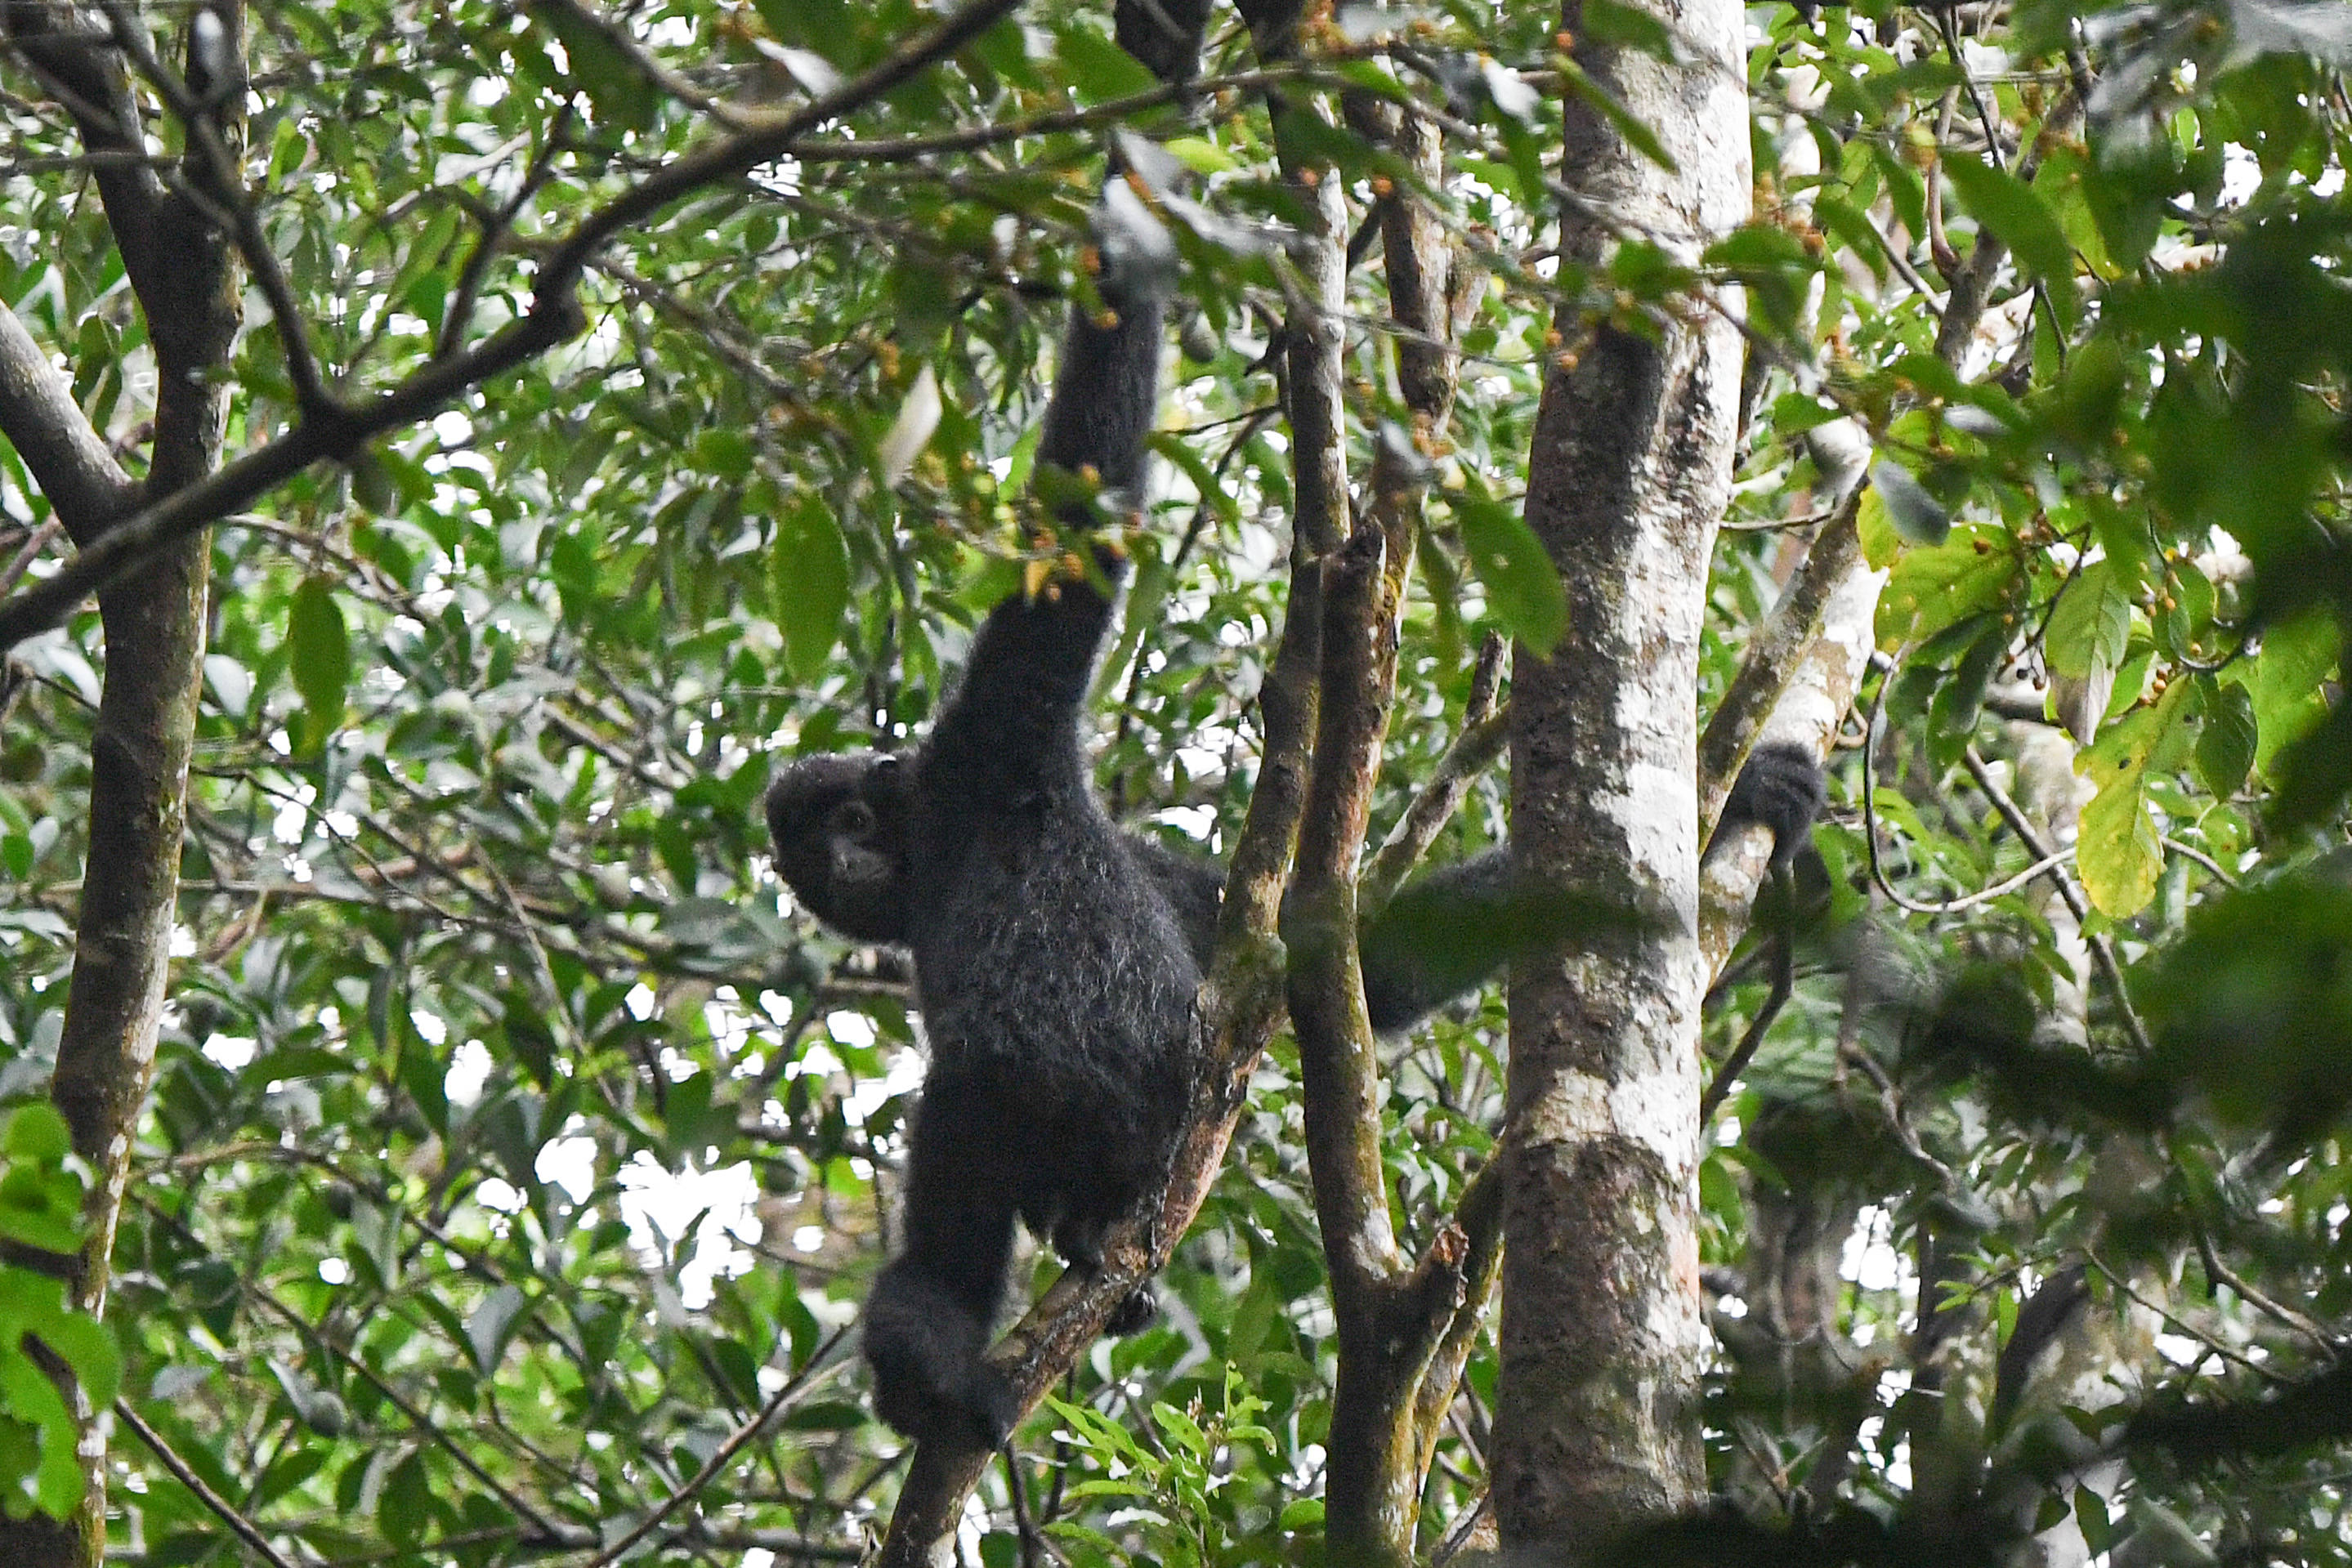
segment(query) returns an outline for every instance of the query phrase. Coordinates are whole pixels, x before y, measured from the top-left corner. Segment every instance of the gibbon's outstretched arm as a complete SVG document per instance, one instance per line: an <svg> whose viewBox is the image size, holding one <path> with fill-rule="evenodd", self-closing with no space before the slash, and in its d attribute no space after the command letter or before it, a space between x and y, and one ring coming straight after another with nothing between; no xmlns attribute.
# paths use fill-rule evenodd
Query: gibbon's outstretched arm
<svg viewBox="0 0 2352 1568"><path fill-rule="evenodd" d="M903 943L908 939L902 870L905 846L898 759L884 754L858 753L810 758L789 768L770 795L769 810L779 870L804 906L835 930L860 941ZM1384 1034L1407 1030L1433 1010L1483 985L1507 957L1507 855L1497 848L1429 873L1404 886L1358 934L1364 988L1372 1027ZM1783 867L1802 847L1824 799L1822 772L1808 753L1791 745L1759 747L1735 782L1708 853L1731 828L1761 823L1774 832L1773 866ZM1129 834L1127 850L1163 889L1198 966L1206 966L1213 949L1224 872L1214 861L1170 850L1152 838Z"/></svg>
<svg viewBox="0 0 2352 1568"><path fill-rule="evenodd" d="M1059 573L1033 597L1018 593L994 607L978 632L961 682L922 751L925 770L959 779L964 794L1002 801L1041 789L1083 789L1085 765L1076 728L1114 610L1110 589L1126 571L1123 554L1097 543L1092 573ZM1124 508L1139 503L1150 432L1157 417L1160 361L1167 302L1175 277L1175 250L1164 228L1123 180L1107 185L1096 213L1097 287L1107 308L1099 318L1075 303L1069 313L1055 385L1044 417L1037 461L1098 486L1101 497ZM1069 507L1060 520L1081 528L1089 519L1084 507Z"/></svg>

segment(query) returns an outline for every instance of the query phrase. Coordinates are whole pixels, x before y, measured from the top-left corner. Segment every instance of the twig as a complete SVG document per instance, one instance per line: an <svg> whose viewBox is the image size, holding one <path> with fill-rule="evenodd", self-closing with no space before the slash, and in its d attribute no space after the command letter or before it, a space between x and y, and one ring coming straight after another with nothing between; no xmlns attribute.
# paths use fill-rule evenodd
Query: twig
<svg viewBox="0 0 2352 1568"><path fill-rule="evenodd" d="M580 1568L609 1568L658 1527L676 1510L704 1489L767 1425L804 1385L814 1373L827 1364L828 1354L849 1331L846 1325L835 1330L799 1370L772 1396L756 1414L736 1428L696 1473L627 1532L582 1564Z"/></svg>
<svg viewBox="0 0 2352 1568"><path fill-rule="evenodd" d="M666 93L732 130L740 131L756 122L755 118L707 94L649 54L625 27L580 0L532 0L536 8L560 12L593 32L627 60L632 68Z"/></svg>
<svg viewBox="0 0 2352 1568"><path fill-rule="evenodd" d="M1361 896L1368 915L1386 902L1460 806L1472 780L1498 757L1508 736L1496 708L1504 643L1498 636L1490 636L1479 653L1461 728L1440 758L1430 778L1379 849L1363 877Z"/></svg>
<svg viewBox="0 0 2352 1568"><path fill-rule="evenodd" d="M454 1437L393 1386L388 1378L367 1363L365 1359L339 1343L268 1290L247 1281L239 1281L239 1291L248 1300L262 1306L308 1341L318 1343L378 1391L409 1422L413 1429L438 1445L541 1541L561 1544L567 1541L567 1531L500 1482L457 1442ZM151 1200L140 1199L145 1210L201 1247L203 1243L176 1218Z"/></svg>
<svg viewBox="0 0 2352 1568"><path fill-rule="evenodd" d="M2194 1339L2214 1355L2275 1387L2287 1386L2293 1379L2228 1344L2216 1335L2134 1289L2125 1276L2104 1262L2094 1251L2084 1253L2088 1266L2098 1273L2119 1293L2156 1316L2185 1336Z"/></svg>
<svg viewBox="0 0 2352 1568"><path fill-rule="evenodd" d="M290 1561L274 1548L261 1529L207 1485L135 1411L126 1397L117 1396L112 1405L113 1413L141 1439L179 1482L252 1550L274 1568L296 1568Z"/></svg>
<svg viewBox="0 0 2352 1568"><path fill-rule="evenodd" d="M796 140L781 148L781 154L805 162L850 163L906 162L945 154L974 151L1034 136L1116 124L1159 105L1215 95L1249 95L1285 85L1338 85L1343 80L1335 74L1292 66L1238 72L1147 89L1083 109L1057 110L964 130L924 135L850 141L834 138Z"/></svg>
<svg viewBox="0 0 2352 1568"><path fill-rule="evenodd" d="M0 572L0 592L5 592L23 578L32 563L63 530L63 520L53 513L52 517L30 534L16 554Z"/></svg>
<svg viewBox="0 0 2352 1568"><path fill-rule="evenodd" d="M1492 1510L1492 1495L1490 1491L1482 1491L1474 1506L1457 1518L1433 1552L1430 1560L1433 1568L1443 1568L1467 1546L1479 1523Z"/></svg>
<svg viewBox="0 0 2352 1568"><path fill-rule="evenodd" d="M1909 1124L1901 1092L1870 1051L1858 1046L1848 1058L1858 1065L1878 1092L1882 1109L1889 1126L1908 1156L1936 1174L1941 1186L1947 1193L1963 1191L1963 1184L1948 1165L1928 1153ZM1922 1271L1923 1290L1927 1276Z"/></svg>
<svg viewBox="0 0 2352 1568"><path fill-rule="evenodd" d="M1995 169L2006 171L2006 164L2001 151L1998 128L1979 87L1969 68L1958 35L1952 9L1948 7L1934 12L1935 20L1943 37L1953 64L1972 103L1986 138L1988 156Z"/></svg>
<svg viewBox="0 0 2352 1568"><path fill-rule="evenodd" d="M2168 835L2160 838L2162 846L2200 865L2226 886L2234 891L2240 886L2240 881L2209 854Z"/></svg>
<svg viewBox="0 0 2352 1568"><path fill-rule="evenodd" d="M1884 706L1896 673L1891 661L1883 676L1881 686L1864 723L1861 750L1863 780L1862 800L1867 862L1872 883L1882 895L1906 912L1930 915L1947 912L1941 906L1911 900L1894 886L1881 862L1874 803L1876 789L1874 754Z"/></svg>
<svg viewBox="0 0 2352 1568"><path fill-rule="evenodd" d="M1027 1501L1025 1479L1021 1475L1017 1452L1009 1441L1000 1449L1006 1469L1009 1493L1022 1553L1023 1568L1040 1568L1041 1557L1057 1565L1065 1563L1062 1556L1034 1521Z"/></svg>
<svg viewBox="0 0 2352 1568"><path fill-rule="evenodd" d="M555 156L565 147L573 109L567 103L546 131L544 143L530 162L510 198L483 221L481 237L461 269L435 349L435 357L443 359L456 350L473 316L482 280L506 234L530 198L545 182Z"/></svg>
<svg viewBox="0 0 2352 1568"><path fill-rule="evenodd" d="M1793 984L1793 956L1794 894L1793 880L1785 870L1772 873L1782 895L1782 928L1769 936L1775 954L1770 992L1741 1039L1702 1094L1698 1114L1702 1125L1712 1116L1755 1054L1770 1026L1791 995Z"/></svg>
<svg viewBox="0 0 2352 1568"><path fill-rule="evenodd" d="M2209 1234L2200 1226L2197 1238L2200 1260L2209 1278L2232 1291L2258 1311L2311 1340L2322 1349L2334 1354L2344 1343L2313 1317L2283 1304L2246 1281L2220 1259Z"/></svg>

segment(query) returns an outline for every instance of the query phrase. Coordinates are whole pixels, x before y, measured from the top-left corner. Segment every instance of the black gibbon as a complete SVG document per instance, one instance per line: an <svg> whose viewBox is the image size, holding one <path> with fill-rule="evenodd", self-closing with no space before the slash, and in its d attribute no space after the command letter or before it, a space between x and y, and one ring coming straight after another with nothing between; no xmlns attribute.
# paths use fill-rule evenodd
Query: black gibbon
<svg viewBox="0 0 2352 1568"><path fill-rule="evenodd" d="M930 1062L912 1129L900 1250L877 1277L866 1306L864 1341L880 1417L905 1435L970 1447L1002 1443L1019 1412L1010 1386L981 1358L1005 1290L1015 1217L1078 1267L1098 1263L1103 1232L1165 1176L1189 1092L1196 959L1165 884L1145 869L1094 797L1079 724L1127 563L1113 547L1095 544L1090 566L997 603L976 634L965 670L925 743L824 807L845 896L833 914L848 934L905 944L912 955ZM1040 465L1096 479L1105 498L1139 496L1158 399L1163 327L1174 271L1173 244L1133 192L1115 180L1097 211L1101 318L1073 308L1036 455ZM812 795L844 779L842 758L805 763L777 782L766 805L781 858L794 856ZM877 836L887 820L892 864L861 857L855 841ZM1076 504L1059 520L1083 526L1091 508Z"/></svg>

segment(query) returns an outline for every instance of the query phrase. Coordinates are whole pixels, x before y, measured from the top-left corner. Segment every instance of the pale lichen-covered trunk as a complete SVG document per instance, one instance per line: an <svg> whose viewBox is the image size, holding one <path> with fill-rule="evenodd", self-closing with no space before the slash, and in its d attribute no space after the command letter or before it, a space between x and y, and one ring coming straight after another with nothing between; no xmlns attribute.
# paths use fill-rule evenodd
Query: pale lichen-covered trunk
<svg viewBox="0 0 2352 1568"><path fill-rule="evenodd" d="M1574 1560L1640 1521L1694 1504L1703 1492L1696 1387L1706 1348L1695 1228L1704 963L1696 936L1696 669L1708 551L1728 490L1740 381L1741 340L1732 325L1695 298L1654 340L1562 317L1563 356L1546 382L1534 440L1526 516L1560 570L1571 610L1569 635L1549 661L1518 651L1512 704L1512 845L1522 886L1625 902L1632 917L1515 958L1511 989L1505 1266L1492 1494L1501 1543L1517 1560ZM1590 106L1570 102L1564 177L1584 199L1563 209L1563 257L1591 263L1618 243L1610 223L1633 225L1688 259L1748 214L1750 188L1740 8L1733 0L1649 4L1685 47L1681 64L1579 42L1579 61L1671 151L1673 170L1649 162ZM1581 5L1570 0L1562 26L1581 41Z"/></svg>

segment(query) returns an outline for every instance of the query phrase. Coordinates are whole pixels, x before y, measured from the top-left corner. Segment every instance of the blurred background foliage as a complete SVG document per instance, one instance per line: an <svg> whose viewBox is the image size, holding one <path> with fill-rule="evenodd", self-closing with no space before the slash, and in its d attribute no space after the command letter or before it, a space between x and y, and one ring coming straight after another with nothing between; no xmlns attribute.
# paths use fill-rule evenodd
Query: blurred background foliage
<svg viewBox="0 0 2352 1568"><path fill-rule="evenodd" d="M794 912L767 867L756 807L773 767L793 756L908 742L1022 547L1010 500L1022 482L1113 123L1161 141L1193 172L1172 209L1188 298L1145 562L1102 680L1098 779L1130 824L1213 852L1246 802L1258 752L1253 698L1283 612L1290 485L1271 356L1286 284L1277 134L1337 161L1354 214L1399 173L1384 156L1328 125L1276 130L1235 26L1217 12L1196 91L1151 95L1105 7L1032 5L804 152L615 236L590 269L586 335L215 532L213 611L171 1005L101 1344L47 1327L55 1300L0 1271L0 1326L47 1339L98 1392L121 1385L158 1443L112 1442L115 1555L128 1563L234 1562L242 1550L167 1448L301 1563L486 1563L613 1540L789 1385L782 1424L651 1538L674 1561L850 1562L888 1507L898 1443L869 1420L844 1333L882 1254L912 1086L906 968ZM1549 589L1516 521L1536 398L1547 361L1607 320L1745 300L1752 414L1717 555L1701 706L1832 505L1807 435L1853 415L1876 444L1862 523L1881 656L1833 765L1794 999L1729 1099L1705 1169L1707 1278L1725 1349L1709 1385L1712 1473L1759 1520L1859 1518L1890 1531L1982 1514L1988 1498L2048 1560L2120 1563L2351 1559L2341 1448L2255 1456L2098 1444L2150 1400L2251 1395L2334 1367L2352 1300L2352 706L2338 699L2351 584L2352 209L2343 191L2352 8L2284 0L1748 9L1757 215L1694 269L1636 235L1593 277L1548 248L1562 171L1554 99L1586 89L1530 6L1350 9L1308 49L1314 81L1409 98L1444 116L1448 176L1433 194L1469 277L1460 392L1408 611L1377 835L1457 728L1479 640L1541 633ZM527 304L535 255L635 176L712 130L713 105L788 104L907 37L930 13L907 0L636 0L596 8L407 0L255 0L248 160L262 219L322 358L348 392L389 385ZM1104 1343L1024 1437L1021 1500L1071 1563L1313 1561L1332 1365L1293 1059L1279 1045L1258 1073L1234 1158L1168 1274L1162 1319ZM46 1086L71 962L102 664L95 614L13 653L0 733L0 1098L31 1105ZM130 460L154 364L70 129L1 61L0 291ZM1438 1221L1490 1146L1501 1113L1502 1007L1490 994L1393 1048L1385 1148L1408 1217ZM40 1245L78 1201L52 1128L19 1110L1 1143L0 1236ZM1353 275L1351 441L1406 423L1374 247ZM1480 1497L1495 1366L1475 1356L1429 1481L1431 1547ZM11 1514L53 1500L55 1437L33 1385L0 1357L0 1478ZM284 430L295 413L277 328L257 297L236 363L230 452ZM1022 1546L1003 1471L992 1472L960 1550L1000 1565ZM15 453L0 445L0 559L47 517ZM1761 1001L1764 965L1735 958L1708 1031L1726 1052ZM1483 779L1433 856L1501 841L1500 781ZM1648 14L1586 0L1591 37L1671 48ZM1958 340L1938 341L1964 288L1990 298Z"/></svg>

